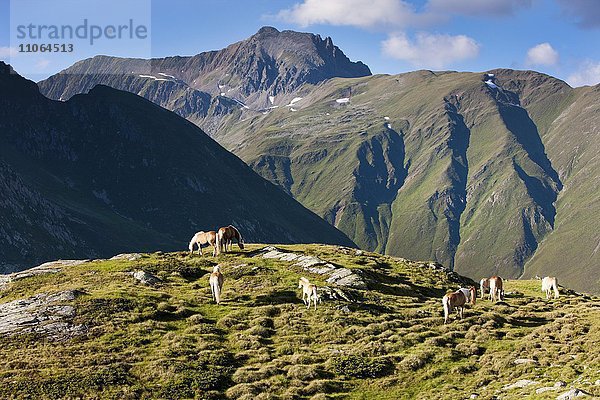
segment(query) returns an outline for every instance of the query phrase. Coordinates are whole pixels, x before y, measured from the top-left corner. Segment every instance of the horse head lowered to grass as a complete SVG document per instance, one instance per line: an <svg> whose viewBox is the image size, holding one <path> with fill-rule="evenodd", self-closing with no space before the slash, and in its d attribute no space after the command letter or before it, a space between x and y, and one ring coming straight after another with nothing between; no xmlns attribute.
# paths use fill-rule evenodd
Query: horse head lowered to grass
<svg viewBox="0 0 600 400"><path fill-rule="evenodd" d="M228 226L219 228L216 236L216 240L217 254L224 252L230 251L232 250L233 242L235 239L240 249L244 250L244 242L242 237L238 229L231 225Z"/></svg>
<svg viewBox="0 0 600 400"><path fill-rule="evenodd" d="M443 298L442 302L444 310L444 323L447 323L450 313L455 309L456 309L461 320L463 317L463 313L465 304L469 303L475 305L477 296L475 287L473 286L466 288L461 288L455 292L446 294Z"/></svg>

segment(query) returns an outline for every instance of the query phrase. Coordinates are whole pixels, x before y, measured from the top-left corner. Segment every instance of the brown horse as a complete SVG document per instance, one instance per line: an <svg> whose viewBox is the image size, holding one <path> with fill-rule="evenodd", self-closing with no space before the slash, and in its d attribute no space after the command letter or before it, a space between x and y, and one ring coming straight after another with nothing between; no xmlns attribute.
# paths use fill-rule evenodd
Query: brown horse
<svg viewBox="0 0 600 400"><path fill-rule="evenodd" d="M499 301L497 300L503 301L504 299L503 281L501 277L497 276L493 276L489 278L490 298L491 301Z"/></svg>
<svg viewBox="0 0 600 400"><path fill-rule="evenodd" d="M229 250L232 250L233 243L234 239L237 243L240 249L244 250L244 242L240 233L234 226L230 225L228 226L219 228L216 238L217 254L220 254L220 252L227 252L229 245Z"/></svg>
<svg viewBox="0 0 600 400"><path fill-rule="evenodd" d="M476 288L472 286L468 289L462 288L455 292L447 294L443 297L442 302L444 309L444 323L446 324L448 320L450 313L457 308L460 319L464 318L463 317L464 306L469 300L471 304L474 305L476 300Z"/></svg>
<svg viewBox="0 0 600 400"><path fill-rule="evenodd" d="M198 254L203 255L201 246L208 243L213 246L213 256L215 256L217 251L216 238L217 235L215 231L207 231L209 232L200 231L195 234L189 244L189 249L191 254L196 244L198 248Z"/></svg>

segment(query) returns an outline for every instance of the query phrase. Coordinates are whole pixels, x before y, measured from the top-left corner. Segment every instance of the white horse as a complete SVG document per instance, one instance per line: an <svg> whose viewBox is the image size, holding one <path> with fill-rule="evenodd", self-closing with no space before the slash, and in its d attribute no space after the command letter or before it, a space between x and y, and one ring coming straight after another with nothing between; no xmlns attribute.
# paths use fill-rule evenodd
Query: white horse
<svg viewBox="0 0 600 400"><path fill-rule="evenodd" d="M489 292L489 278L484 278L480 280L480 287L481 299L483 299L486 292Z"/></svg>
<svg viewBox="0 0 600 400"><path fill-rule="evenodd" d="M552 291L554 291L554 299L559 298L558 283L557 278L555 277L551 277L547 276L542 279L542 291L546 293L546 298L549 299L552 295Z"/></svg>
<svg viewBox="0 0 600 400"><path fill-rule="evenodd" d="M224 281L223 275L220 271L220 266L215 266L209 278L209 284L211 289L213 300L219 305L221 298L221 294Z"/></svg>
<svg viewBox="0 0 600 400"><path fill-rule="evenodd" d="M316 311L317 305L317 301L321 302L317 293L317 289L316 285L310 283L308 279L304 277L300 277L299 284L298 288L303 288L302 300L309 309L312 300Z"/></svg>
<svg viewBox="0 0 600 400"><path fill-rule="evenodd" d="M501 277L497 276L492 276L494 277L489 278L490 298L491 301L504 301L504 296L503 281Z"/></svg>
<svg viewBox="0 0 600 400"><path fill-rule="evenodd" d="M195 234L190 241L189 246L190 253L193 253L194 245L197 245L198 249L198 254L202 256L202 245L207 244L207 243L213 246L213 256L215 256L217 251L216 236L216 231L207 231L209 232L200 231Z"/></svg>
<svg viewBox="0 0 600 400"><path fill-rule="evenodd" d="M461 288L455 292L447 294L443 297L442 302L444 310L444 323L446 324L448 320L450 313L455 309L457 309L458 314L461 320L463 317L463 313L465 304L469 302L473 305L475 305L477 295L475 287L471 286L470 288Z"/></svg>

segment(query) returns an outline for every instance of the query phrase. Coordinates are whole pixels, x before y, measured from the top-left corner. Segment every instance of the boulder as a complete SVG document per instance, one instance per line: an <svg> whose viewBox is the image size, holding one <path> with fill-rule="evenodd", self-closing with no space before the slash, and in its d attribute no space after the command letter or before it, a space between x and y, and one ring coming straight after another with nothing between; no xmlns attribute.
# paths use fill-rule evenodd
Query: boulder
<svg viewBox="0 0 600 400"><path fill-rule="evenodd" d="M150 286L154 286L162 282L159 278L153 275L142 270L138 270L134 272L133 273L133 278L146 285Z"/></svg>
<svg viewBox="0 0 600 400"><path fill-rule="evenodd" d="M143 256L139 253L123 253L116 255L109 259L112 260L121 260L134 261L139 259Z"/></svg>

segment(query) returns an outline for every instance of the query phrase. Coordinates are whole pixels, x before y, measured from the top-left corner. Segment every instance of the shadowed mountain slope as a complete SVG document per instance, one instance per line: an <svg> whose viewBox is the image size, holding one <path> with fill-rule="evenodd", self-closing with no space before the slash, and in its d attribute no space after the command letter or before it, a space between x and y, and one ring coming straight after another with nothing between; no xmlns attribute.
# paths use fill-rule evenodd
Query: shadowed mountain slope
<svg viewBox="0 0 600 400"><path fill-rule="evenodd" d="M188 121L135 95L99 85L88 94L75 96L67 102L52 101L41 95L35 84L11 72L7 65L0 63L0 162L2 198L0 205L0 252L3 269L18 269L47 259L97 256L135 249L184 249L192 233L232 223L238 226L248 241L281 240L288 242L325 242L353 245L347 237L255 173L237 157L228 152Z"/></svg>

